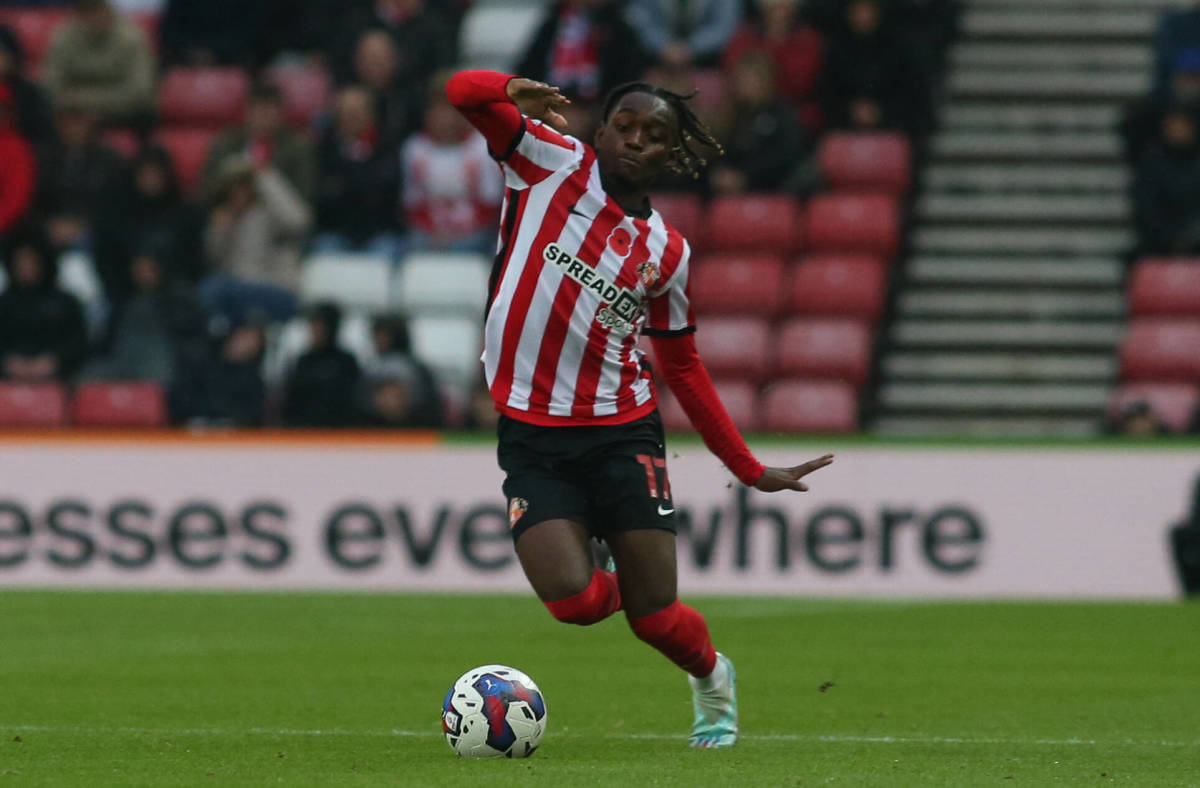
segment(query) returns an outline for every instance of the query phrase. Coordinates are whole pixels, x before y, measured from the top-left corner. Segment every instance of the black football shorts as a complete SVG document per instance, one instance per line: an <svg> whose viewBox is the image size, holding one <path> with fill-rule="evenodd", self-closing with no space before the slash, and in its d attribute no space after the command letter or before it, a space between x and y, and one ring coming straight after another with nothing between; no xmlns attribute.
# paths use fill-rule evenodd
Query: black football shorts
<svg viewBox="0 0 1200 788"><path fill-rule="evenodd" d="M598 539L611 532L657 528L675 532L674 507L666 465L664 432L658 411L632 422L614 426L539 426L501 416L498 428L498 461L506 476L502 489L507 499L511 532L514 542L531 526L551 519L568 519L584 525Z"/></svg>

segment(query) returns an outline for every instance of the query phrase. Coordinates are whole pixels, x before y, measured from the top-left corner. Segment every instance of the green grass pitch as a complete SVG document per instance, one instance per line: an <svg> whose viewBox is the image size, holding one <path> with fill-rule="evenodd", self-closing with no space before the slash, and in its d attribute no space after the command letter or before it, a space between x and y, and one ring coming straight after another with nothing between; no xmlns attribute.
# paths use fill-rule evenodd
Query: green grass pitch
<svg viewBox="0 0 1200 788"><path fill-rule="evenodd" d="M736 599L692 599L708 617L716 644L733 658L739 670L744 740L729 751L691 751L684 744L691 713L687 683L674 666L633 638L620 617L588 629L557 625L531 597L304 594L64 593L0 592L0 786L195 785L653 785L686 786L1119 784L1157 786L1200 784L1200 606L1185 604L972 604ZM542 748L529 760L464 761L454 756L439 733L440 702L450 683L469 667L488 662L509 663L532 674L546 695L549 726Z"/></svg>

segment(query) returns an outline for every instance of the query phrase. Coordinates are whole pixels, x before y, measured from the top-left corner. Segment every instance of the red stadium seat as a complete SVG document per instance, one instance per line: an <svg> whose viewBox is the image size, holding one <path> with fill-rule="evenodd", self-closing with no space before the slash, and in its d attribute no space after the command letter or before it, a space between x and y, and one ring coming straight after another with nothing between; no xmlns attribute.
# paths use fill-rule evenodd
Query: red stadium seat
<svg viewBox="0 0 1200 788"><path fill-rule="evenodd" d="M757 387L748 382L731 380L713 382L717 393L734 423L742 432L758 431L761 427ZM694 431L694 428L683 409L670 391L664 386L658 387L659 407L665 429L669 431Z"/></svg>
<svg viewBox="0 0 1200 788"><path fill-rule="evenodd" d="M767 431L828 433L849 432L856 430L858 425L856 392L852 385L838 382L791 380L777 383L768 388L763 397L763 417Z"/></svg>
<svg viewBox="0 0 1200 788"><path fill-rule="evenodd" d="M69 11L61 9L48 10L29 8L0 8L0 25L11 27L20 41L26 64L35 73L50 47L54 31L69 15Z"/></svg>
<svg viewBox="0 0 1200 788"><path fill-rule="evenodd" d="M758 194L720 197L711 202L706 246L714 251L760 251L783 253L799 248L802 237L802 216L797 201L790 196Z"/></svg>
<svg viewBox="0 0 1200 788"><path fill-rule="evenodd" d="M1172 432L1186 432L1200 402L1200 384L1178 383L1129 383L1121 386L1114 392L1110 400L1108 414L1110 419L1115 418L1125 407L1136 402L1146 402L1163 424Z"/></svg>
<svg viewBox="0 0 1200 788"><path fill-rule="evenodd" d="M66 418L66 395L64 389L56 383L38 383L34 384L12 383L0 383L0 427L58 427L64 425Z"/></svg>
<svg viewBox="0 0 1200 788"><path fill-rule="evenodd" d="M316 118L325 108L329 102L331 89L329 73L324 69L316 66L299 64L274 67L268 71L268 80L278 87L283 96L288 122L297 127L307 129L312 127Z"/></svg>
<svg viewBox="0 0 1200 788"><path fill-rule="evenodd" d="M694 254L696 249L702 247L703 241L705 220L703 204L697 195L682 193L660 193L652 195L651 200L652 205L662 216L664 220L682 234L688 241Z"/></svg>
<svg viewBox="0 0 1200 788"><path fill-rule="evenodd" d="M1129 288L1130 312L1135 315L1186 316L1200 316L1200 259L1146 259L1139 262L1134 269Z"/></svg>
<svg viewBox="0 0 1200 788"><path fill-rule="evenodd" d="M1142 318L1131 322L1120 351L1120 364L1123 378L1130 380L1176 381L1193 382L1200 380L1200 320L1191 320L1156 318Z"/></svg>
<svg viewBox="0 0 1200 788"><path fill-rule="evenodd" d="M874 324L883 312L886 298L886 275L884 261L868 255L823 255L804 259L795 267L790 284L789 307L795 312L814 315L832 315L854 317Z"/></svg>
<svg viewBox="0 0 1200 788"><path fill-rule="evenodd" d="M910 184L910 146L906 136L897 132L874 133L832 133L823 138L818 151L818 166L825 179L836 190L877 191L899 196L907 192Z"/></svg>
<svg viewBox="0 0 1200 788"><path fill-rule="evenodd" d="M770 335L767 321L762 319L725 317L705 320L698 328L696 339L699 355L713 376L753 380L763 380L769 369L769 355Z"/></svg>
<svg viewBox="0 0 1200 788"><path fill-rule="evenodd" d="M125 383L89 383L80 385L76 392L74 403L74 421L79 426L126 427L161 427L167 423L165 393L159 384L151 382L129 382Z"/></svg>
<svg viewBox="0 0 1200 788"><path fill-rule="evenodd" d="M779 333L776 349L776 372L782 376L841 380L860 387L866 380L870 369L872 340L869 328L861 322L850 319L812 319L802 318L788 321Z"/></svg>
<svg viewBox="0 0 1200 788"><path fill-rule="evenodd" d="M204 165L213 140L217 134L216 130L180 128L161 130L155 138L170 154L182 188L187 194L194 194L198 186Z"/></svg>
<svg viewBox="0 0 1200 788"><path fill-rule="evenodd" d="M174 126L218 128L241 121L246 109L249 93L249 80L244 71L236 68L176 68L167 72L159 87L159 109L163 125Z"/></svg>
<svg viewBox="0 0 1200 788"><path fill-rule="evenodd" d="M784 277L785 266L781 257L769 254L746 255L730 254L719 254L704 257L696 261L690 272L688 283L692 306L697 313L753 314L769 318L776 314L783 303L785 294Z"/></svg>
<svg viewBox="0 0 1200 788"><path fill-rule="evenodd" d="M815 197L809 204L807 228L807 244L813 252L835 252L872 254L890 260L895 254L899 243L900 229L899 207L895 198L885 194L855 194L835 193Z"/></svg>

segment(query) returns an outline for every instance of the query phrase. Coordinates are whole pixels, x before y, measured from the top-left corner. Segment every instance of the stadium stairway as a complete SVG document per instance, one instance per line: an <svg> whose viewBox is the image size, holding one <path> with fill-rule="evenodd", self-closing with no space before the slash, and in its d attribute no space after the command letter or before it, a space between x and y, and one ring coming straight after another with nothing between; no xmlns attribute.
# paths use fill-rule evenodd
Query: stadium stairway
<svg viewBox="0 0 1200 788"><path fill-rule="evenodd" d="M1123 105L1148 90L1151 72L1150 37L1163 3L1144 0L967 0L960 37L950 55L947 91L938 132L933 137L915 208L911 253L900 280L880 371L876 424L880 433L911 435L1088 435L1098 432L1117 370L1116 349L1123 325L1122 258L1133 246L1128 191L1130 172L1123 162L1116 128Z"/></svg>

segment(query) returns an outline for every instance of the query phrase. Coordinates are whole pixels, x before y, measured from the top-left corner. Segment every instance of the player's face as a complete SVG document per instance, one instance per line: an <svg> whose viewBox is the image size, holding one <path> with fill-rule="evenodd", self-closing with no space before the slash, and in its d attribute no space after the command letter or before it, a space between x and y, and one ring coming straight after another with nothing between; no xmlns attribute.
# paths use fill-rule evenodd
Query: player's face
<svg viewBox="0 0 1200 788"><path fill-rule="evenodd" d="M597 132L595 140L598 159L603 174L631 186L646 186L666 168L673 159L678 133L677 123L673 113L665 101L647 93L628 93L620 99L607 120Z"/></svg>

